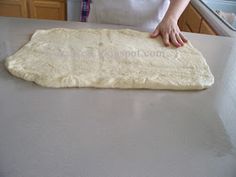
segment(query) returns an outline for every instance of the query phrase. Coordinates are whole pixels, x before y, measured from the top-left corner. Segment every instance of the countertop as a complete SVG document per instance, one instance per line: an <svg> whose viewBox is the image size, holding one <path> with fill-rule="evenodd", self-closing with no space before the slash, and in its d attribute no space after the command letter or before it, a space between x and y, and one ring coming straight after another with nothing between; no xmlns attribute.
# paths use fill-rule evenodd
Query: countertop
<svg viewBox="0 0 236 177"><path fill-rule="evenodd" d="M173 91L98 89L47 89L13 77L4 69L3 62L5 57L12 54L30 39L31 34L37 29L46 29L55 27L80 28L90 27L97 28L128 28L123 26L90 24L75 22L64 22L0 17L0 163L0 177L155 177L159 176L166 177L236 177L236 171L236 52L236 39L224 37L185 33L194 46L203 53L215 77L215 84L211 88L201 91Z"/></svg>

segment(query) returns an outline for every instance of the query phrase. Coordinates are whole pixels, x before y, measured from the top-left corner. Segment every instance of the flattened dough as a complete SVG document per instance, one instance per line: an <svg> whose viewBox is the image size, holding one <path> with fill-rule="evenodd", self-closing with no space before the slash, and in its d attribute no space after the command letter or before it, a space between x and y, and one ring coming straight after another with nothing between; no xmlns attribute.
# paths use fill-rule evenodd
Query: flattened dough
<svg viewBox="0 0 236 177"><path fill-rule="evenodd" d="M164 47L160 38L154 39L149 38L149 33L136 31L128 29L117 30L105 29L82 29L76 30L56 28L48 30L37 30L33 35L30 41L22 48L13 55L7 58L5 64L10 73L17 77L34 82L42 86L58 88L63 87L85 87L108 88L132 88L155 89L192 90L197 90L207 88L214 83L214 78L202 54L189 43L180 48L168 47Z"/></svg>

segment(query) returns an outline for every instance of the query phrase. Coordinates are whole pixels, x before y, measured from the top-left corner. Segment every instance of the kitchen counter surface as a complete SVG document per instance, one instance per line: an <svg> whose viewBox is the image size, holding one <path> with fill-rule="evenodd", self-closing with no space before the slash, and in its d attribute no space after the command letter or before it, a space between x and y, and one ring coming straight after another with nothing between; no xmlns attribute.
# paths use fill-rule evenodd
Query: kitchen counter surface
<svg viewBox="0 0 236 177"><path fill-rule="evenodd" d="M7 177L151 177L236 177L236 171L236 52L236 39L223 37L185 33L194 46L203 53L215 77L215 84L209 89L202 91L166 91L99 89L53 89L43 88L32 83L15 78L6 71L3 65L4 58L12 54L30 39L30 35L37 29L46 29L56 27L81 28L88 27L125 28L121 26L115 26L69 22L64 22L0 17L0 130L0 177Z"/></svg>

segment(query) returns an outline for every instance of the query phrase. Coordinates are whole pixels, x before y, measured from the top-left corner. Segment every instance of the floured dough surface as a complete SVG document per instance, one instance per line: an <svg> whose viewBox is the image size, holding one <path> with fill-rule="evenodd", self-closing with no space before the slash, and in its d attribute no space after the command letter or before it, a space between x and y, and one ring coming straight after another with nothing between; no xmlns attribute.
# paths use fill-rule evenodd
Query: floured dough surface
<svg viewBox="0 0 236 177"><path fill-rule="evenodd" d="M102 29L82 29L76 30L55 28L48 30L37 30L33 35L30 41L23 47L13 55L7 58L5 64L10 73L17 77L34 82L42 86L58 88L61 87L85 87L108 88L135 88L158 89L191 90L195 90L207 88L214 83L214 78L202 54L189 43L184 46L179 48L169 47L167 48L163 46L161 38L151 39L148 33L125 29L120 30Z"/></svg>

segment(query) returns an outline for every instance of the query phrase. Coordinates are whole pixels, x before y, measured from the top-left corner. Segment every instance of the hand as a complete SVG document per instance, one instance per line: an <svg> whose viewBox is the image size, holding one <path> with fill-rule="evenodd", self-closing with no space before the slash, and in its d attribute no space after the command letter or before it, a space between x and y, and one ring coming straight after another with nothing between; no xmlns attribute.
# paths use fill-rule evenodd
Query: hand
<svg viewBox="0 0 236 177"><path fill-rule="evenodd" d="M187 40L183 35L180 30L177 24L177 20L176 20L169 18L166 19L164 18L161 23L157 26L155 30L151 35L152 38L155 38L159 36L159 34L162 38L164 45L168 47L169 45L170 47L170 43L174 45L176 47L180 47L184 45L187 41Z"/></svg>

